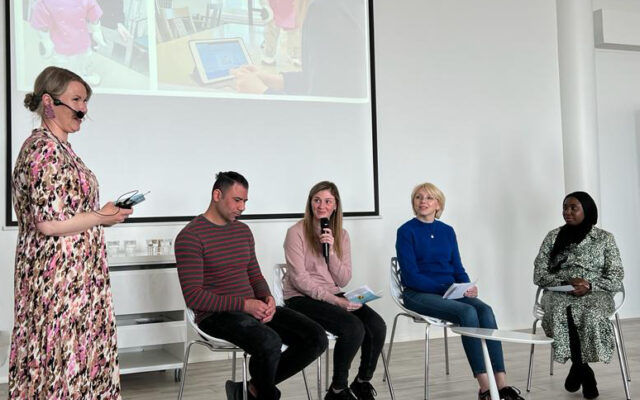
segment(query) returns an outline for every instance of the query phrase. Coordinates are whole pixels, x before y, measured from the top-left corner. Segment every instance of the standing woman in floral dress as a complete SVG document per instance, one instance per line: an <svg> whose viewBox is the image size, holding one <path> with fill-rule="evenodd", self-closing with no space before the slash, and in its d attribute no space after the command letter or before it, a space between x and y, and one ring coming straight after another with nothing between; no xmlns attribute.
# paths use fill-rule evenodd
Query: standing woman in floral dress
<svg viewBox="0 0 640 400"><path fill-rule="evenodd" d="M79 131L92 90L81 77L66 69L48 66L36 79L33 91L25 96L24 106L41 118L41 126L33 130L22 146L13 170L12 193L19 229L16 253L14 300L14 325L10 352L9 379L9 399L120 399L119 367L117 358L116 329L105 249L103 228L124 221L132 211L118 208L110 201L100 209L97 178L76 154L68 141L69 134Z"/></svg>

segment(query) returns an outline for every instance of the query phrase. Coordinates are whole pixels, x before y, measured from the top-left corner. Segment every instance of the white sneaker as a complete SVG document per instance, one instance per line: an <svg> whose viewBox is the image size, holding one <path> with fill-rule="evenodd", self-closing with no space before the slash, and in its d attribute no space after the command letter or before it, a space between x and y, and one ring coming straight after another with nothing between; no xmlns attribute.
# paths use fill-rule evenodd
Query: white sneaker
<svg viewBox="0 0 640 400"><path fill-rule="evenodd" d="M289 62L295 66L297 67L301 67L302 64L300 59L299 58L289 57Z"/></svg>
<svg viewBox="0 0 640 400"><path fill-rule="evenodd" d="M276 62L274 57L263 56L261 62L266 65L275 65Z"/></svg>

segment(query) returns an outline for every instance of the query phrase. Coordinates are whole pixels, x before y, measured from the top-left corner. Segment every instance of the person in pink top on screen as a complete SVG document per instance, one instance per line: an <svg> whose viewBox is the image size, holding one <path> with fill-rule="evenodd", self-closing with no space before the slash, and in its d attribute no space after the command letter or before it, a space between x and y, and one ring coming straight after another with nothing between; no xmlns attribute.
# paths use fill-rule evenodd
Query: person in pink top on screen
<svg viewBox="0 0 640 400"><path fill-rule="evenodd" d="M101 77L92 69L91 60L92 51L91 47L92 39L99 45L105 45L99 22L103 12L96 0L38 0L33 4L29 22L34 29L39 32L39 36L41 47L41 55L46 58L52 57L53 64L73 71L80 75L86 82L92 85L98 85Z"/></svg>

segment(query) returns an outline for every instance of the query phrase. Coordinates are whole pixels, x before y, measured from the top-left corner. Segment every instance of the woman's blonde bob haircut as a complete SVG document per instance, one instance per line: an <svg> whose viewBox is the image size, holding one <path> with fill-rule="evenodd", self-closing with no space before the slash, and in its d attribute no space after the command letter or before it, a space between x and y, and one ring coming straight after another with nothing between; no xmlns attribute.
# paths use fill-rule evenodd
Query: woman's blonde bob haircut
<svg viewBox="0 0 640 400"><path fill-rule="evenodd" d="M427 182L426 183L418 184L413 190L411 196L411 204L414 214L414 215L418 215L414 205L414 200L419 191L423 191L435 198L439 204L439 208L435 215L435 218L439 219L443 212L444 211L446 198L442 191L438 187L431 183Z"/></svg>

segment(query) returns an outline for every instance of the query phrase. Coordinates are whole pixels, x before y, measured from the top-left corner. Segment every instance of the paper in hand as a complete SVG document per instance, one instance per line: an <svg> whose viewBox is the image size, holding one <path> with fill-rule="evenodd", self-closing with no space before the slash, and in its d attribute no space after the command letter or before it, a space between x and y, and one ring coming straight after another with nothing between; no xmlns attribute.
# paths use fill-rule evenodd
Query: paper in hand
<svg viewBox="0 0 640 400"><path fill-rule="evenodd" d="M344 297L348 299L350 302L364 304L370 301L375 300L381 298L381 293L376 293L371 290L367 285L365 285L358 288L345 293Z"/></svg>
<svg viewBox="0 0 640 400"><path fill-rule="evenodd" d="M464 297L464 293L470 288L476 285L477 279L472 282L464 283L453 283L447 290L442 297L445 299L458 299Z"/></svg>
<svg viewBox="0 0 640 400"><path fill-rule="evenodd" d="M562 292L570 292L576 289L571 285L562 285L560 286L556 286L548 287L544 288L551 291Z"/></svg>

